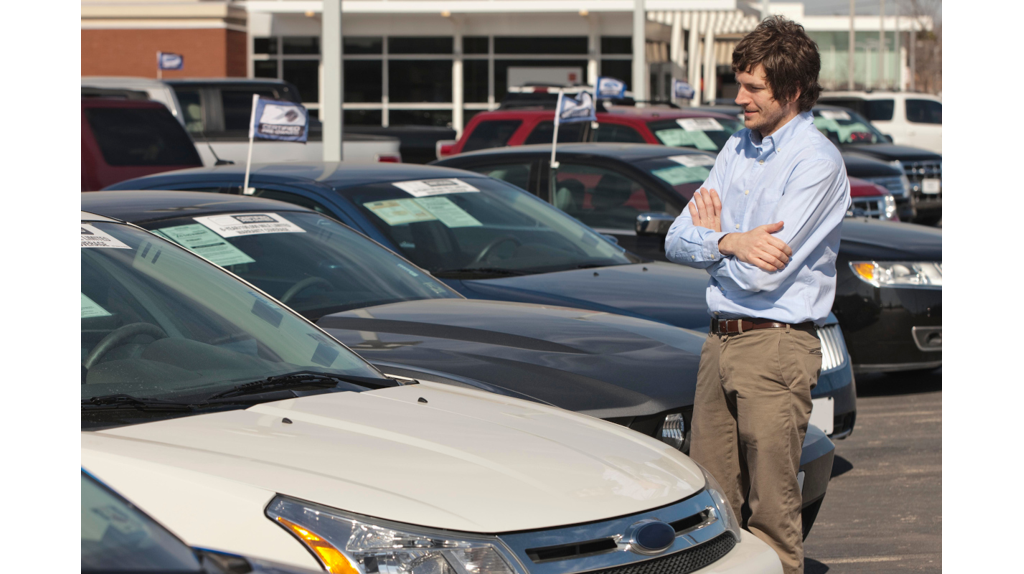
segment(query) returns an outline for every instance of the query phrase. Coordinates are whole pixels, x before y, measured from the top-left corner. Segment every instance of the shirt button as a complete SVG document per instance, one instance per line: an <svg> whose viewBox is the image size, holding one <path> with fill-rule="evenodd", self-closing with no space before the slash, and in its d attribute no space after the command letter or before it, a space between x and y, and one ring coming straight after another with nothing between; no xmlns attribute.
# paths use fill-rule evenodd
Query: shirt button
<svg viewBox="0 0 1024 574"><path fill-rule="evenodd" d="M695 260L695 256L693 255L691 255L691 259L694 260Z"/></svg>
<svg viewBox="0 0 1024 574"><path fill-rule="evenodd" d="M745 195L749 195L750 190L748 189L749 190L745 190Z"/></svg>
<svg viewBox="0 0 1024 574"><path fill-rule="evenodd" d="M717 315L715 316L719 315L719 312L715 311L717 312L714 312L714 315Z"/></svg>
<svg viewBox="0 0 1024 574"><path fill-rule="evenodd" d="M764 160L760 160L759 163L761 165L763 165L764 164Z"/></svg>
<svg viewBox="0 0 1024 574"><path fill-rule="evenodd" d="M735 224L735 228L738 229L740 228L740 225L739 224Z"/></svg>

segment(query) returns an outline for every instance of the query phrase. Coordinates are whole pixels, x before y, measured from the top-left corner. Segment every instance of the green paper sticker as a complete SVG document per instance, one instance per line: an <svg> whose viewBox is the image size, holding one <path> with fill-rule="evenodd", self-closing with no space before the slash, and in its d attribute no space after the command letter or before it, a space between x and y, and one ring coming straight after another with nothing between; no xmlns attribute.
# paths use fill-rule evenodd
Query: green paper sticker
<svg viewBox="0 0 1024 574"><path fill-rule="evenodd" d="M228 266L256 262L250 257L203 224L190 224L164 228L156 230L160 234L220 266Z"/></svg>
<svg viewBox="0 0 1024 574"><path fill-rule="evenodd" d="M678 147L694 147L701 150L714 151L718 149L712 140L703 131L688 131L681 128L672 128L664 130L656 130L655 135L664 145Z"/></svg>
<svg viewBox="0 0 1024 574"><path fill-rule="evenodd" d="M111 314L84 294L81 294L81 318L86 318L110 316Z"/></svg>
<svg viewBox="0 0 1024 574"><path fill-rule="evenodd" d="M436 220L437 218L418 204L416 199L404 199L387 200L365 203L363 205L390 226L419 222Z"/></svg>

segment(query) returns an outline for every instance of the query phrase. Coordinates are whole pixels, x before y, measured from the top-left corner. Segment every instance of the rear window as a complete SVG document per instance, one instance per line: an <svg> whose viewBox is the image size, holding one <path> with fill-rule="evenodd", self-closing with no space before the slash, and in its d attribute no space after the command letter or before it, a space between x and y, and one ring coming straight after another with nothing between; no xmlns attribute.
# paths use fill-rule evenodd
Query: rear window
<svg viewBox="0 0 1024 574"><path fill-rule="evenodd" d="M559 125L558 140L559 143L576 143L584 141L584 127L590 125L586 122L576 122L572 123ZM551 143L554 135L554 125L553 121L546 121L538 124L526 139L525 145Z"/></svg>
<svg viewBox="0 0 1024 574"><path fill-rule="evenodd" d="M495 120L493 121L484 121L478 124L471 132L462 151L465 152L483 149L505 146L513 134L523 122L520 120Z"/></svg>
<svg viewBox="0 0 1024 574"><path fill-rule="evenodd" d="M112 166L156 166L201 165L201 161L191 140L181 125L166 108L94 108L83 110L106 163Z"/></svg>
<svg viewBox="0 0 1024 574"><path fill-rule="evenodd" d="M920 123L937 124L941 125L942 121L942 103L937 101L918 99L906 99L906 107L907 119L909 122Z"/></svg>
<svg viewBox="0 0 1024 574"><path fill-rule="evenodd" d="M608 123L601 123L595 131L594 141L601 142L647 143L638 131L631 127L627 126Z"/></svg>
<svg viewBox="0 0 1024 574"><path fill-rule="evenodd" d="M864 109L863 113L869 121L891 121L894 114L894 100L890 99L882 100L866 100L864 103Z"/></svg>
<svg viewBox="0 0 1024 574"><path fill-rule="evenodd" d="M253 94L259 94L260 98L271 99L276 99L272 90L243 90L225 89L221 92L225 131L241 131L248 132L252 112Z"/></svg>

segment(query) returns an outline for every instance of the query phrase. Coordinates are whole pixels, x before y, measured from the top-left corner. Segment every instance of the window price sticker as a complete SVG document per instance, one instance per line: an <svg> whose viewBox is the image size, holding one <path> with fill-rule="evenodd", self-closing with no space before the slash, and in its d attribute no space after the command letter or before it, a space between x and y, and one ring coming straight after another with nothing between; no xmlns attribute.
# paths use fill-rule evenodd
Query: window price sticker
<svg viewBox="0 0 1024 574"><path fill-rule="evenodd" d="M393 185L415 197L425 197L456 193L479 192L477 188L459 179L452 178L450 179L438 179L398 182L394 182Z"/></svg>
<svg viewBox="0 0 1024 574"><path fill-rule="evenodd" d="M668 159L687 167L708 167L713 166L715 162L715 158L701 154L688 155L670 156Z"/></svg>
<svg viewBox="0 0 1024 574"><path fill-rule="evenodd" d="M819 113L820 117L827 119L834 120L842 120L847 121L851 119L851 117L846 111L840 110L820 110Z"/></svg>
<svg viewBox="0 0 1024 574"><path fill-rule="evenodd" d="M85 224L81 224L81 248L101 248L124 249L130 249L132 248L120 241L108 234L103 232L91 225Z"/></svg>
<svg viewBox="0 0 1024 574"><path fill-rule="evenodd" d="M304 233L305 230L276 213L243 213L238 214L210 216L193 218L198 222L225 238L272 233Z"/></svg>
<svg viewBox="0 0 1024 574"><path fill-rule="evenodd" d="M688 131L724 131L723 126L714 118L684 118L680 119L677 119L677 124L685 130Z"/></svg>

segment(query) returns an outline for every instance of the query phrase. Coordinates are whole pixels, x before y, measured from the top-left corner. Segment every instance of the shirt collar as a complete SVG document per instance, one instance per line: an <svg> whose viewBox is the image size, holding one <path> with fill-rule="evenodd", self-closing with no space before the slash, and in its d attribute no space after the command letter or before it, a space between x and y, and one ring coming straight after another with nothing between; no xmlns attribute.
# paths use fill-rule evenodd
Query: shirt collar
<svg viewBox="0 0 1024 574"><path fill-rule="evenodd" d="M751 144L757 147L770 147L778 151L787 146L797 134L809 125L813 125L813 115L811 111L800 113L772 134L766 138L761 138L759 133L751 129L748 134ZM768 140L767 144L764 140Z"/></svg>

